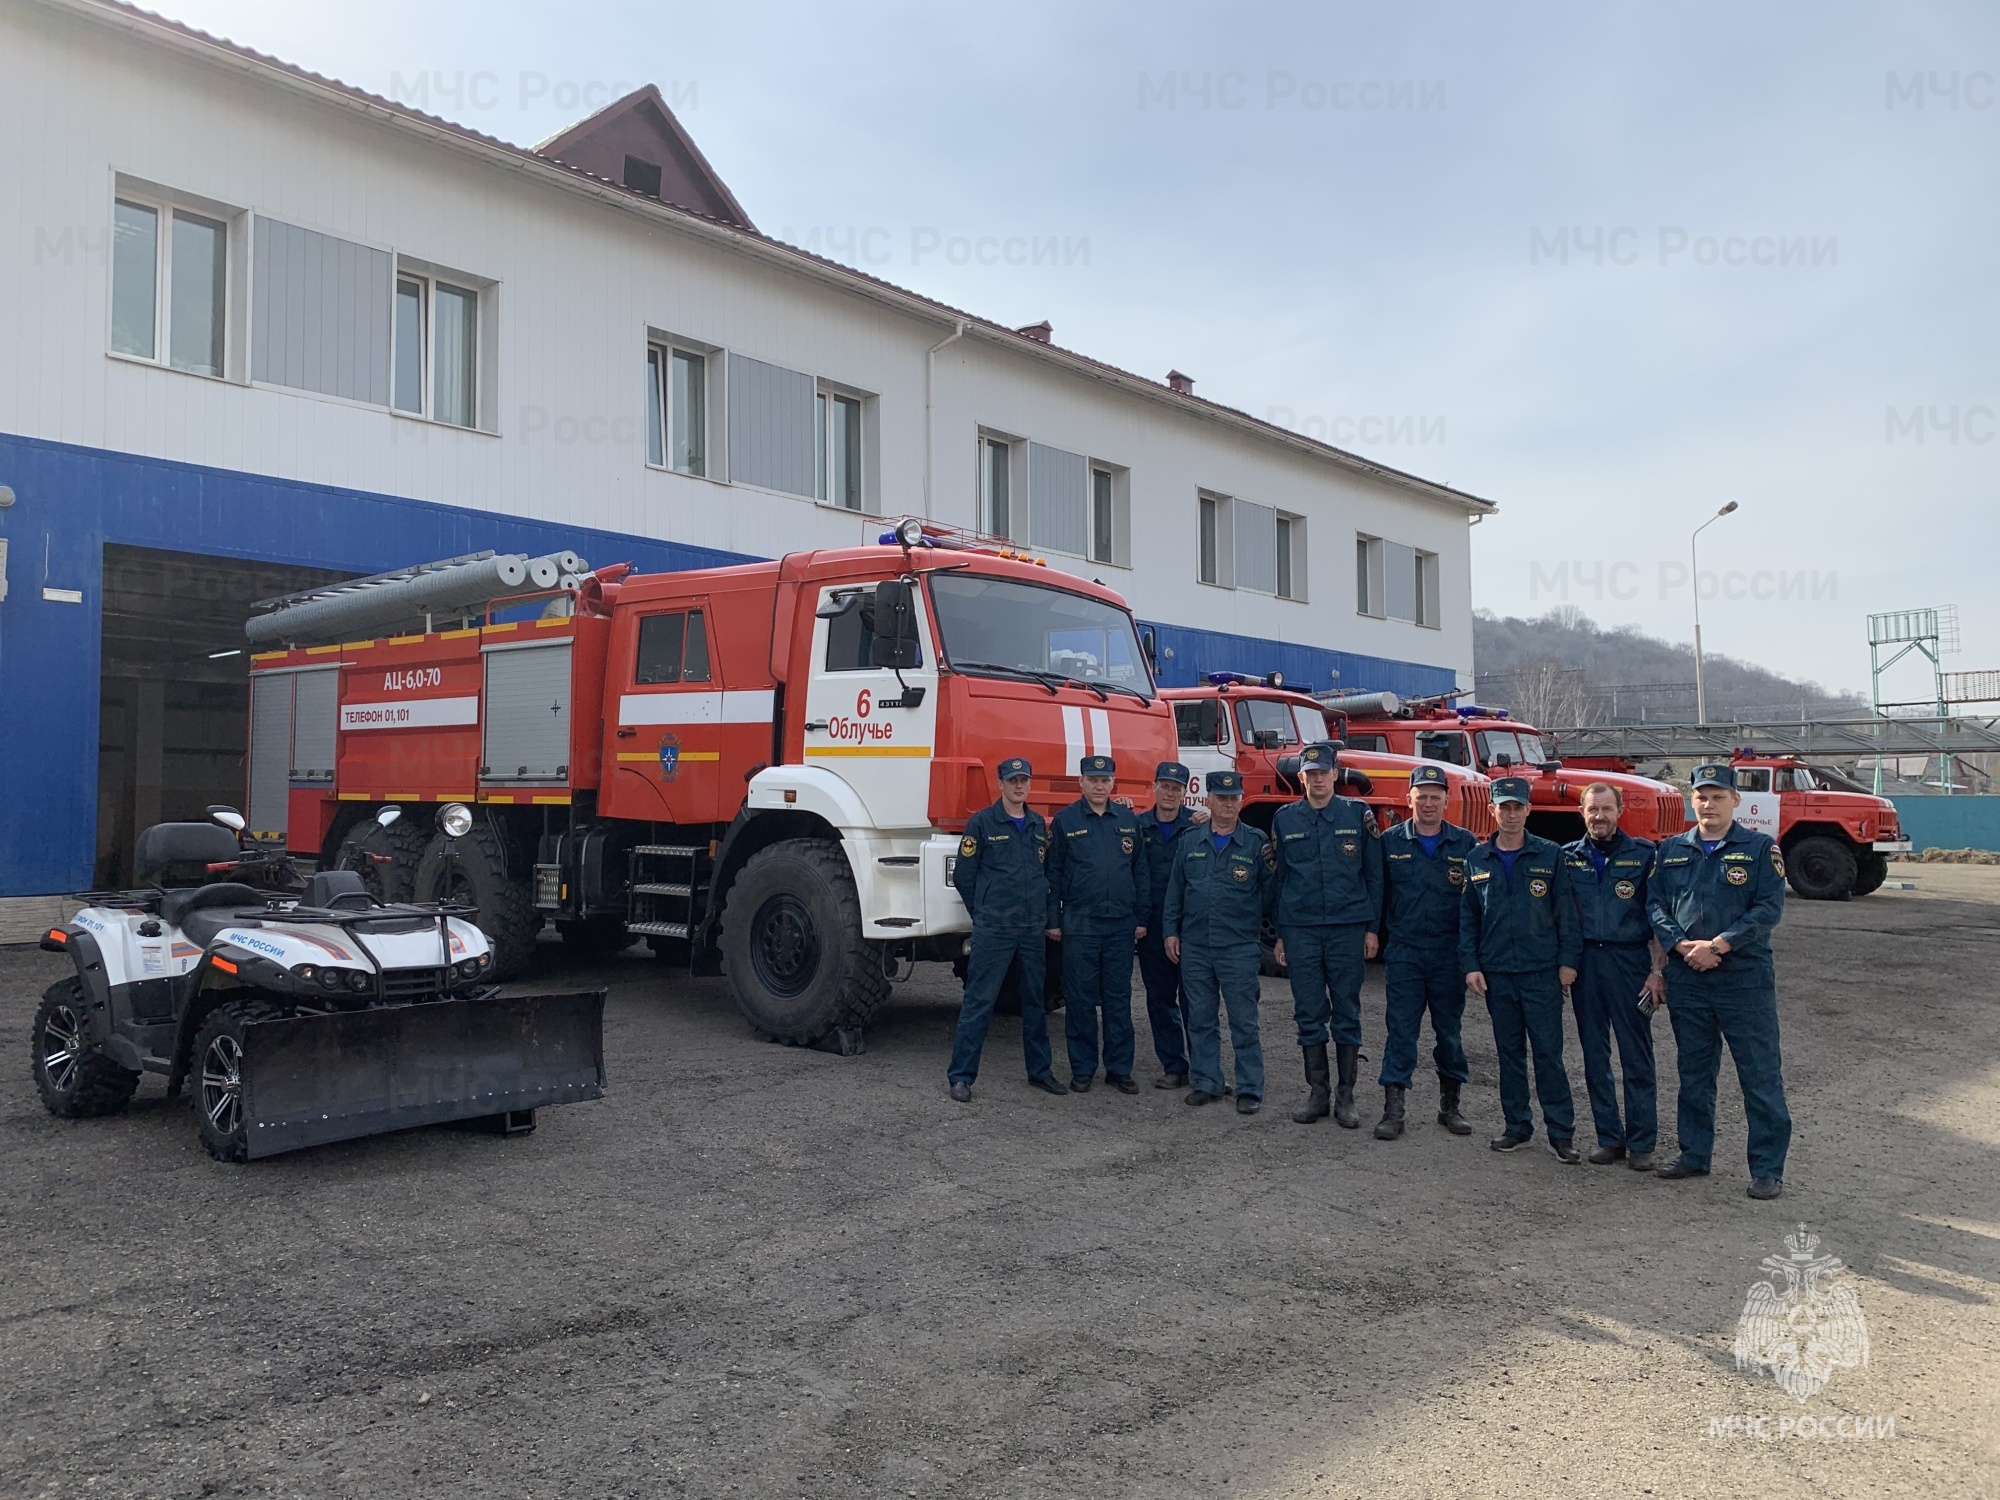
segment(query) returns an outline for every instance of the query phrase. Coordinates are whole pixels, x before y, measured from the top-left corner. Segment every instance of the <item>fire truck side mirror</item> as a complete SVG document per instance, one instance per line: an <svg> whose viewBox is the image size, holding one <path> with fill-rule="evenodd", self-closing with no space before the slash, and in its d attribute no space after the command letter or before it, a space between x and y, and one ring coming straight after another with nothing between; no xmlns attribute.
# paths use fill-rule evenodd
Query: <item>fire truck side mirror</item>
<svg viewBox="0 0 2000 1500"><path fill-rule="evenodd" d="M871 661L874 666L901 669L915 668L921 664L920 646L917 637L913 586L905 579L882 580L876 587Z"/></svg>

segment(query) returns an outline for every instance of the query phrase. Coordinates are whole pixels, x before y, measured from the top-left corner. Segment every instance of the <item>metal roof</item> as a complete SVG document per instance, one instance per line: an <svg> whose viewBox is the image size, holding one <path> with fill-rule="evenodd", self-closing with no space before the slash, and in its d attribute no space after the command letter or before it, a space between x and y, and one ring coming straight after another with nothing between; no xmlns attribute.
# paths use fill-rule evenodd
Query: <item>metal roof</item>
<svg viewBox="0 0 2000 1500"><path fill-rule="evenodd" d="M37 0L43 6L350 111L384 125L475 156L654 221L730 245L765 261L922 319L956 326L966 334L1229 428L1478 516L1498 510L1491 501L1365 458L1224 405L1050 343L750 229L647 196L589 172L117 0Z"/></svg>

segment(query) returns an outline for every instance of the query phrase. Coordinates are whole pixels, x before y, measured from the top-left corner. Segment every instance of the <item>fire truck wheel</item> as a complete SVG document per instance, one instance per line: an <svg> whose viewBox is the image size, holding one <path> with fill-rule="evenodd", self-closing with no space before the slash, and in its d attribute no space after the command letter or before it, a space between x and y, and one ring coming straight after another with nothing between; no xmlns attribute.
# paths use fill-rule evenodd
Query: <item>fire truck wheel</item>
<svg viewBox="0 0 2000 1500"><path fill-rule="evenodd" d="M756 1031L783 1042L809 1046L837 1029L860 1029L887 997L889 987L877 948L863 938L860 902L844 855L837 845L822 840L798 839L779 842L753 855L728 891L722 925L723 966L739 1009Z"/></svg>
<svg viewBox="0 0 2000 1500"><path fill-rule="evenodd" d="M1784 854L1787 876L1792 889L1803 900L1847 900L1853 892L1858 874L1855 853L1845 844L1830 837L1813 836L1798 841Z"/></svg>
<svg viewBox="0 0 2000 1500"><path fill-rule="evenodd" d="M433 838L417 869L413 895L419 901L454 899L475 906L474 923L484 932L493 950L496 981L514 977L526 968L544 919L534 909L527 882L509 878L499 833L489 821L476 820L470 832L453 842L440 833Z"/></svg>
<svg viewBox="0 0 2000 1500"><path fill-rule="evenodd" d="M138 1085L139 1075L123 1068L91 1046L84 1023L87 1001L81 980L71 976L46 990L34 1019L31 1034L31 1065L35 1085L48 1111L61 1118L80 1118L107 1115L124 1109Z"/></svg>
<svg viewBox="0 0 2000 1500"><path fill-rule="evenodd" d="M1864 896L1877 890L1886 880L1889 870L1887 856L1872 850L1862 850L1856 856L1857 872L1852 891L1854 896Z"/></svg>
<svg viewBox="0 0 2000 1500"><path fill-rule="evenodd" d="M385 828L369 817L356 824L341 841L335 868L357 872L370 893L385 904L409 902L415 885L416 873L426 849L427 835L414 818L407 816Z"/></svg>
<svg viewBox="0 0 2000 1500"><path fill-rule="evenodd" d="M566 946L582 954L603 956L622 952L635 942L635 935L629 932L622 916L600 916L556 923L556 929Z"/></svg>

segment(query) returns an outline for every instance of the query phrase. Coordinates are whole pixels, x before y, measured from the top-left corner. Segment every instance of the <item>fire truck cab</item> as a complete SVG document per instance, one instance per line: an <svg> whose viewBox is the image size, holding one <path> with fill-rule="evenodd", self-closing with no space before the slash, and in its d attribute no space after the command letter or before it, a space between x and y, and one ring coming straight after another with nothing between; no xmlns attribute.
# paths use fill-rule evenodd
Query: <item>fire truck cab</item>
<svg viewBox="0 0 2000 1500"><path fill-rule="evenodd" d="M1174 724L1129 611L1116 593L992 542L912 519L895 523L876 546L789 554L776 562L640 576L613 567L489 601L439 630L433 616L404 633L318 643L287 635L286 608L339 635L381 617L358 584L339 597L299 600L251 622L252 638L285 643L254 658L249 782L252 827L323 863L346 854L395 899L454 897L476 906L503 974L521 970L545 921L572 943L617 950L644 936L661 954L728 977L739 1007L758 1032L785 1041L858 1048L862 1026L908 961L957 959L971 922L950 880L964 820L997 797L996 763L1018 753L1036 767L1031 803L1048 815L1080 794L1075 765L1088 752L1118 757L1117 795L1148 807L1154 764L1175 754ZM449 847L434 831L436 809L454 800L477 808L475 830ZM398 834L376 834L371 811L384 802L404 806Z"/></svg>
<svg viewBox="0 0 2000 1500"><path fill-rule="evenodd" d="M1343 741L1345 717L1311 696L1309 689L1287 687L1280 673L1259 677L1233 672L1209 673L1200 687L1168 689L1162 695L1174 706L1181 759L1191 771L1190 798L1205 803L1205 777L1215 770L1235 770L1245 777L1244 820L1267 831L1278 807L1302 795L1297 763L1305 745L1323 740ZM1339 792L1367 803L1383 830L1408 817L1408 777L1420 762L1416 757L1357 748L1350 741L1341 748ZM1448 764L1451 786L1446 818L1484 837L1494 828L1486 778L1476 770Z"/></svg>

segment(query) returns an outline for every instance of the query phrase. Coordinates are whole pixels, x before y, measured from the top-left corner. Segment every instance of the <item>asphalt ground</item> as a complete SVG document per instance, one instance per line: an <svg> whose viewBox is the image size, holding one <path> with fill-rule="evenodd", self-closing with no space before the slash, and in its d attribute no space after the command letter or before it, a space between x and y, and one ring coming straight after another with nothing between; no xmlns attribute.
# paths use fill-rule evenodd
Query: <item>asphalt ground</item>
<svg viewBox="0 0 2000 1500"><path fill-rule="evenodd" d="M1836 906L1792 902L1777 942L1794 1145L1782 1200L1746 1200L1741 1102L1726 1069L1715 1176L1684 1183L1485 1149L1499 1122L1491 1034L1481 1007L1468 1012L1470 1138L1434 1126L1435 1084L1420 1074L1405 1140L1373 1141L1382 977L1370 972L1362 1131L1288 1121L1300 1084L1283 983L1264 982L1270 1106L1250 1120L1155 1089L1051 1099L1023 1083L1017 1022L997 1021L973 1104L950 1103L943 1076L957 997L948 973L931 968L901 990L854 1059L757 1043L718 982L674 978L639 951L592 967L544 945L536 985L608 982L606 1099L543 1112L535 1134L509 1140L438 1127L225 1168L200 1151L189 1110L149 1080L127 1115L70 1125L45 1114L27 1077L30 1013L63 961L28 948L0 951L0 1131L0 1496L1258 1496L1915 1495L2000 1494L2000 869ZM1801 1222L1845 1263L1870 1335L1869 1358L1802 1403L1731 1355L1748 1288ZM1671 1140L1674 1046L1660 1021L1663 1120Z"/></svg>

